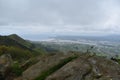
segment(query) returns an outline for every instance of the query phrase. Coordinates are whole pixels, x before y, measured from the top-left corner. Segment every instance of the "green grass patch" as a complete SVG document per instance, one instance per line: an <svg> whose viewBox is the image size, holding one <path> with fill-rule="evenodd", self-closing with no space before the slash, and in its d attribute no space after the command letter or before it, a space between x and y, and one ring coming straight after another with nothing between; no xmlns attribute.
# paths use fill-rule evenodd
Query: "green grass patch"
<svg viewBox="0 0 120 80"><path fill-rule="evenodd" d="M69 62L77 58L79 56L76 55L74 55L72 56L62 60L60 63L54 66L46 71L45 71L39 76L34 80L45 80L47 77L48 76L62 67Z"/></svg>
<svg viewBox="0 0 120 80"><path fill-rule="evenodd" d="M23 70L20 66L20 65L17 61L15 62L14 62L11 68L12 72L13 73L17 76L21 76L23 71Z"/></svg>

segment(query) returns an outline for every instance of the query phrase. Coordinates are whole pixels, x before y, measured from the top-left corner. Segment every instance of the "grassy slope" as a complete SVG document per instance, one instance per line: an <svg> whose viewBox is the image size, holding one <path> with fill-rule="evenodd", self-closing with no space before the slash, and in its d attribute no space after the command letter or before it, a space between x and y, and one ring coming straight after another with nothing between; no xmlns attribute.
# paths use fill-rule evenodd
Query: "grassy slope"
<svg viewBox="0 0 120 80"><path fill-rule="evenodd" d="M14 60L21 61L25 60L37 55L44 54L45 51L39 48L39 49L34 46L35 45L30 42L23 39L17 35L15 34L11 34L13 35L5 36L0 36L0 55L5 54L10 54Z"/></svg>
<svg viewBox="0 0 120 80"><path fill-rule="evenodd" d="M29 48L30 48L34 47L32 43L23 39L17 35L16 34L12 34L12 35L7 36L12 39L25 46Z"/></svg>

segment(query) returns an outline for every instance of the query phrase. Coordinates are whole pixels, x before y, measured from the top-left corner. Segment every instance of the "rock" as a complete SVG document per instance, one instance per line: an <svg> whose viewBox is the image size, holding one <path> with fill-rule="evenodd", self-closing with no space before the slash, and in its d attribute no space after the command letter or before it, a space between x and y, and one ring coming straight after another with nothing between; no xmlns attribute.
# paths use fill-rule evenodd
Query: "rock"
<svg viewBox="0 0 120 80"><path fill-rule="evenodd" d="M38 63L32 66L25 71L23 73L23 77L22 75L23 79L24 80L32 80L36 78L37 77L42 74L42 72L47 70L52 67L56 65L62 60L66 58L72 56L70 55L57 54L57 55L50 56L42 57Z"/></svg>
<svg viewBox="0 0 120 80"><path fill-rule="evenodd" d="M9 54L5 54L1 56L0 57L0 78L5 78L7 75L8 77L9 72L8 74L9 71L10 66L11 68L12 63L12 59L10 55ZM0 79L1 80L3 79Z"/></svg>
<svg viewBox="0 0 120 80"><path fill-rule="evenodd" d="M67 63L61 67L53 73L52 73L45 78L45 80L120 80L120 65L117 63L111 60L104 57L100 57L93 55L95 56L85 55L79 55L79 57ZM56 55L52 56L42 57L38 63L33 65L25 71L24 71L22 76L18 78L14 79L17 80L35 80L38 76L42 75L43 72L46 71L52 67L53 67L57 64L59 64L61 60L65 59L71 56L72 55ZM44 79L39 79L42 80ZM37 80L39 80L38 78Z"/></svg>
<svg viewBox="0 0 120 80"><path fill-rule="evenodd" d="M87 74L91 73L92 69L91 65L86 61L83 61L85 60L78 58L80 59L75 60L71 62L70 62L64 66L59 70L57 71L53 74L49 76L46 80L80 80L84 79Z"/></svg>
<svg viewBox="0 0 120 80"><path fill-rule="evenodd" d="M75 60L71 62L70 62L57 71L46 78L46 80L120 80L120 65L110 60L100 57L85 57L87 58L80 57L80 58Z"/></svg>

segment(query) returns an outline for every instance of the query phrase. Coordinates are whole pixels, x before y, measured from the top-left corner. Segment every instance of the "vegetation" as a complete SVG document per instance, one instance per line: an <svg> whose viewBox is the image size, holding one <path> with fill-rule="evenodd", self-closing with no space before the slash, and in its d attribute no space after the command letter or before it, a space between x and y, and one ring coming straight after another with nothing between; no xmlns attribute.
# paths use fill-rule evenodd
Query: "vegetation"
<svg viewBox="0 0 120 80"><path fill-rule="evenodd" d="M15 34L11 34L13 35L5 36L0 36L0 55L5 54L10 54L12 56L13 60L20 62L23 62L31 58L31 57L40 55L44 53L46 53L44 49L43 51L43 48L39 48L37 47L29 41L23 39L17 35Z"/></svg>
<svg viewBox="0 0 120 80"><path fill-rule="evenodd" d="M16 34L12 34L12 35L7 36L12 39L25 46L28 48L33 48L35 46L29 41L27 41L23 39L17 35Z"/></svg>
<svg viewBox="0 0 120 80"><path fill-rule="evenodd" d="M10 54L13 60L15 61L22 62L32 57L34 55L28 50L24 50L16 47L10 46L6 46L2 45L4 46L0 46L0 55L6 54Z"/></svg>
<svg viewBox="0 0 120 80"><path fill-rule="evenodd" d="M13 65L9 65L9 69L7 71L7 76L13 77L12 76L18 77L16 76L21 76L21 75L23 72L25 70L29 67L34 64L39 60L35 59L35 56L41 55L41 54L45 53L45 50L41 49L43 48L38 48L33 44L29 41L23 39L17 35L15 34L11 34L13 35L5 36L0 36L0 56L5 54L9 54L12 60L12 63L11 64Z"/></svg>
<svg viewBox="0 0 120 80"><path fill-rule="evenodd" d="M23 45L17 41L12 39L7 36L0 36L0 45L11 46L12 46L26 50L28 50L33 51L31 49Z"/></svg>
<svg viewBox="0 0 120 80"><path fill-rule="evenodd" d="M120 64L120 56L119 55L115 55L117 56L111 57L111 61L112 60Z"/></svg>
<svg viewBox="0 0 120 80"><path fill-rule="evenodd" d="M21 76L23 71L23 70L20 66L20 65L17 61L13 63L11 67L11 70L14 75L15 73L15 76Z"/></svg>

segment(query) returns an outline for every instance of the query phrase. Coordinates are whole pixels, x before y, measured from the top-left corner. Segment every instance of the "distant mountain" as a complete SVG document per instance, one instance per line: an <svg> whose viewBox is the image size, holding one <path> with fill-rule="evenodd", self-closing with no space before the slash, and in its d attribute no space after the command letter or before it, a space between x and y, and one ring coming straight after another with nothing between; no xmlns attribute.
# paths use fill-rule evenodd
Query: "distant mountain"
<svg viewBox="0 0 120 80"><path fill-rule="evenodd" d="M16 34L12 34L8 36L10 38L14 40L28 48L33 48L35 46L29 41L25 40L17 35Z"/></svg>
<svg viewBox="0 0 120 80"><path fill-rule="evenodd" d="M18 47L16 48L26 49L32 51L32 49L31 49L27 46L23 44L27 44L29 42L27 42L23 39L16 35L11 35L9 36L0 36L0 45L11 46ZM30 42L29 44L31 44ZM19 39L21 40L18 40ZM21 42L22 41L24 42Z"/></svg>
<svg viewBox="0 0 120 80"><path fill-rule="evenodd" d="M55 37L55 39L59 39L70 40L81 40L81 39L85 40L98 41L107 41L116 42L120 42L120 35L109 35L105 36L59 36Z"/></svg>
<svg viewBox="0 0 120 80"><path fill-rule="evenodd" d="M16 34L10 34L12 35L4 36L0 36L0 46L3 45L7 46L11 46L19 48L26 50L28 50L34 52L38 52L39 53L40 52L41 54L42 48L41 50L42 46L38 46L40 47L36 46L36 44L31 41L27 40L25 40Z"/></svg>

